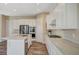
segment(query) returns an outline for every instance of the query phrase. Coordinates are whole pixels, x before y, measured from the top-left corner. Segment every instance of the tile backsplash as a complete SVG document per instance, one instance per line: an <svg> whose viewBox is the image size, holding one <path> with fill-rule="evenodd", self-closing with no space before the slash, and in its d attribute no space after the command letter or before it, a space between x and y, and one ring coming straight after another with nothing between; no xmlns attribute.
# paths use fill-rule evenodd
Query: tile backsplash
<svg viewBox="0 0 79 59"><path fill-rule="evenodd" d="M73 42L79 44L79 30L77 29L56 29L52 30L52 35L57 35L62 37L62 38Z"/></svg>

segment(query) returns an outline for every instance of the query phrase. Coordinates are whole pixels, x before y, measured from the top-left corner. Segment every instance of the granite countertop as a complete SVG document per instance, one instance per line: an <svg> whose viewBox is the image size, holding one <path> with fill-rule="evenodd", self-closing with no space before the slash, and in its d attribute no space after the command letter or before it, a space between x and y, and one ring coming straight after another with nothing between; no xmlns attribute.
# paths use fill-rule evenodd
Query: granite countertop
<svg viewBox="0 0 79 59"><path fill-rule="evenodd" d="M79 55L79 44L72 43L71 41L66 40L62 38L50 38L50 40L62 53L66 55Z"/></svg>

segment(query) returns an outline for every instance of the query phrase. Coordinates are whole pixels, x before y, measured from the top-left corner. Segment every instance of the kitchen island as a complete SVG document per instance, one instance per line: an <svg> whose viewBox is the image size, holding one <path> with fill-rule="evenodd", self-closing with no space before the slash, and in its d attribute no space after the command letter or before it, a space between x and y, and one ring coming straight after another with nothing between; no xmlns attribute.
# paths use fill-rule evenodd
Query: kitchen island
<svg viewBox="0 0 79 59"><path fill-rule="evenodd" d="M21 37L23 36L17 36L13 37L6 37L2 39L7 40L7 55L25 55L26 51L25 53L25 43L29 43L28 42L29 37L27 36ZM28 47L27 48L28 50Z"/></svg>
<svg viewBox="0 0 79 59"><path fill-rule="evenodd" d="M25 39L26 41L27 37L15 37L13 38L8 38L7 41L7 55L24 55L25 53Z"/></svg>

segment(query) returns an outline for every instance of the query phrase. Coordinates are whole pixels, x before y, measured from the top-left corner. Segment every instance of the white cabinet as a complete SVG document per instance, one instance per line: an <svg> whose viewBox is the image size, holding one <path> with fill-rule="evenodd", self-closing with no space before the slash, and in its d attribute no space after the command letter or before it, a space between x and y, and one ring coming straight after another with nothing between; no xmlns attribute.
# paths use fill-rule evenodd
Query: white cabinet
<svg viewBox="0 0 79 59"><path fill-rule="evenodd" d="M77 23L78 17L78 7L77 9L78 5L77 4L69 3L65 4L59 4L53 11L52 10L48 16L48 17L52 16L50 17L52 18L48 18L48 22L47 20L48 23L50 19L50 23L51 23L51 22L54 18L56 21L56 27L52 27L51 25L47 25L48 29L77 29L78 27L78 23L77 25L78 21Z"/></svg>
<svg viewBox="0 0 79 59"><path fill-rule="evenodd" d="M62 55L62 53L52 42L48 39L46 39L46 45L49 55Z"/></svg>
<svg viewBox="0 0 79 59"><path fill-rule="evenodd" d="M63 4L58 7L57 8L55 11L56 15L55 13L56 23L56 28L63 29L76 29L77 27L77 4Z"/></svg>
<svg viewBox="0 0 79 59"><path fill-rule="evenodd" d="M56 26L56 20L54 14L51 12L50 12L46 19L47 23L47 29L54 29Z"/></svg>

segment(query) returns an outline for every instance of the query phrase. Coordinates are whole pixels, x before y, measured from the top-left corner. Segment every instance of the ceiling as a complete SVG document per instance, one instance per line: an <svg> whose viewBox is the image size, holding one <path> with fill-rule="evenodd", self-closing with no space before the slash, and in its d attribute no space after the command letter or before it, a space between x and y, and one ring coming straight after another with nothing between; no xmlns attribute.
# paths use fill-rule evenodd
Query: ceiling
<svg viewBox="0 0 79 59"><path fill-rule="evenodd" d="M33 16L41 12L49 12L49 11L54 9L55 8L57 4L53 3L0 3L0 14L11 16Z"/></svg>

